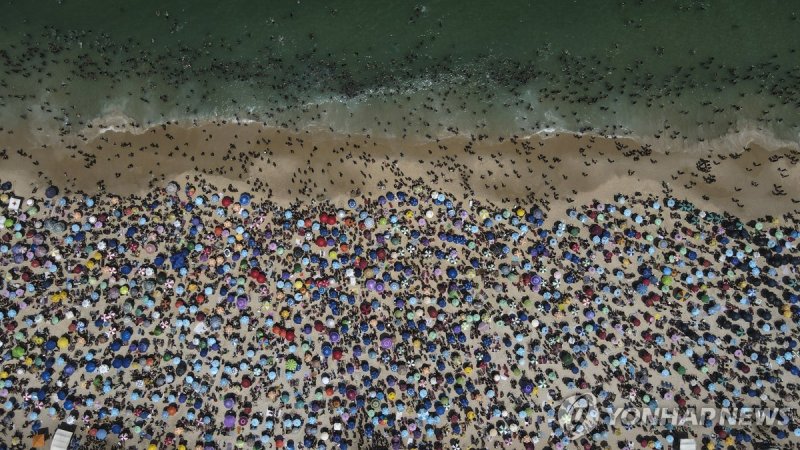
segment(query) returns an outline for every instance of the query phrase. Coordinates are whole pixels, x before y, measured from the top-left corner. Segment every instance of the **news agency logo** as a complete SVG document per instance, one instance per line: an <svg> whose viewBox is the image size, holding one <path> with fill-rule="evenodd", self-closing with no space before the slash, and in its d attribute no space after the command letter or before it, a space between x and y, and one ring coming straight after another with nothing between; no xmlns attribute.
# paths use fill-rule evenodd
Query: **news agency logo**
<svg viewBox="0 0 800 450"><path fill-rule="evenodd" d="M712 427L719 425L724 427L739 426L772 426L778 423L788 424L793 414L792 409L782 408L743 407L737 408L681 408L673 407L667 408L655 407L604 408L602 416L596 397L590 393L582 393L568 397L562 401L557 410L557 421L567 439L575 440L589 434L603 421L611 427L661 426Z"/></svg>
<svg viewBox="0 0 800 450"><path fill-rule="evenodd" d="M557 411L557 416L558 422L564 433L564 436L571 440L577 439L591 432L599 424L600 416L597 399L592 393L583 393L568 397L561 403Z"/></svg>

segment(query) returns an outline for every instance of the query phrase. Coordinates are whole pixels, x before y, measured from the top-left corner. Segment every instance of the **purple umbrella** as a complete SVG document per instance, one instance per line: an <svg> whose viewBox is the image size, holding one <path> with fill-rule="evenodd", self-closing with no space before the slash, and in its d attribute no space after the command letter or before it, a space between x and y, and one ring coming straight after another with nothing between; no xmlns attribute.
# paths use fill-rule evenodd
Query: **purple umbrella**
<svg viewBox="0 0 800 450"><path fill-rule="evenodd" d="M380 344L382 348L387 349L391 348L393 346L393 342L391 338L389 337L385 337L381 340Z"/></svg>
<svg viewBox="0 0 800 450"><path fill-rule="evenodd" d="M226 414L223 424L225 428L233 428L235 425L236 419L234 415L230 414Z"/></svg>
<svg viewBox="0 0 800 450"><path fill-rule="evenodd" d="M239 296L237 299L236 304L239 309L245 309L247 306L248 300L246 296Z"/></svg>

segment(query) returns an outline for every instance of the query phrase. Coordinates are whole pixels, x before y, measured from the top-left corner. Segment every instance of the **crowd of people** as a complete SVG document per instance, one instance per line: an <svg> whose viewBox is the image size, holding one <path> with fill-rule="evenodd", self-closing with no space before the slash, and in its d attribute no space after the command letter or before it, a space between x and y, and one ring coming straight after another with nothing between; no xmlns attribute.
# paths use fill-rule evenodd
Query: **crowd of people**
<svg viewBox="0 0 800 450"><path fill-rule="evenodd" d="M418 184L336 204L315 201L284 208L249 192L222 191L199 178L186 178L138 196L62 194L55 186L11 209L14 192L9 182L0 186L0 321L4 329L0 370L1 448L29 448L31 437L63 422L76 426L75 448L191 448L545 448L665 448L685 429L659 426L620 429L609 422L612 409L627 406L789 406L798 404L796 353L800 289L797 223L774 217L745 222L729 215L702 211L686 200L648 195L618 196L560 212L528 204L501 206L453 197ZM750 442L776 442L783 449L798 441L800 423L791 414L769 428L706 426L691 429L707 448L738 448ZM590 391L603 405L599 424L574 440L556 413L564 397Z"/></svg>

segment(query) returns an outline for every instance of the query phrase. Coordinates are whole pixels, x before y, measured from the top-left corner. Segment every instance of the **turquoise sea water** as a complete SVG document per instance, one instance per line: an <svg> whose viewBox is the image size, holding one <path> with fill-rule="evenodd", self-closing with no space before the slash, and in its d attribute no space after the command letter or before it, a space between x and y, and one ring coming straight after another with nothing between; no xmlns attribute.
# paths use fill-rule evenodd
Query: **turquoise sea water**
<svg viewBox="0 0 800 450"><path fill-rule="evenodd" d="M451 133L528 134L550 128L618 134L671 136L675 142L715 137L743 128L756 129L798 142L800 118L800 3L774 0L750 1L520 1L485 2L452 0L374 2L360 1L107 1L63 0L59 2L6 1L1 5L0 50L0 114L5 124L78 131L93 119L123 116L143 125L173 119L246 118L283 126L332 128L336 131L439 136Z"/></svg>

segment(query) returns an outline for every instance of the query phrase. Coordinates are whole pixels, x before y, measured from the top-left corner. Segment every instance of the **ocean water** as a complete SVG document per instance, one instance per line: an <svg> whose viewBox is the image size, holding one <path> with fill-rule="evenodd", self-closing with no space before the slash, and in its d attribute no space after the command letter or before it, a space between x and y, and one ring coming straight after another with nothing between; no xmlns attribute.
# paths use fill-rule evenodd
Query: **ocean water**
<svg viewBox="0 0 800 450"><path fill-rule="evenodd" d="M652 0L631 1L507 0L498 3L451 0L377 2L357 1L171 1L65 0L45 2L3 1L0 26L0 115L4 127L22 126L48 133L86 132L125 121L147 126L168 120L243 119L263 121L276 127L333 129L338 132L436 137L452 134L526 135L548 130L589 131L604 134L656 137L675 146L744 131L792 142L800 142L800 3L775 0L674 1Z"/></svg>

